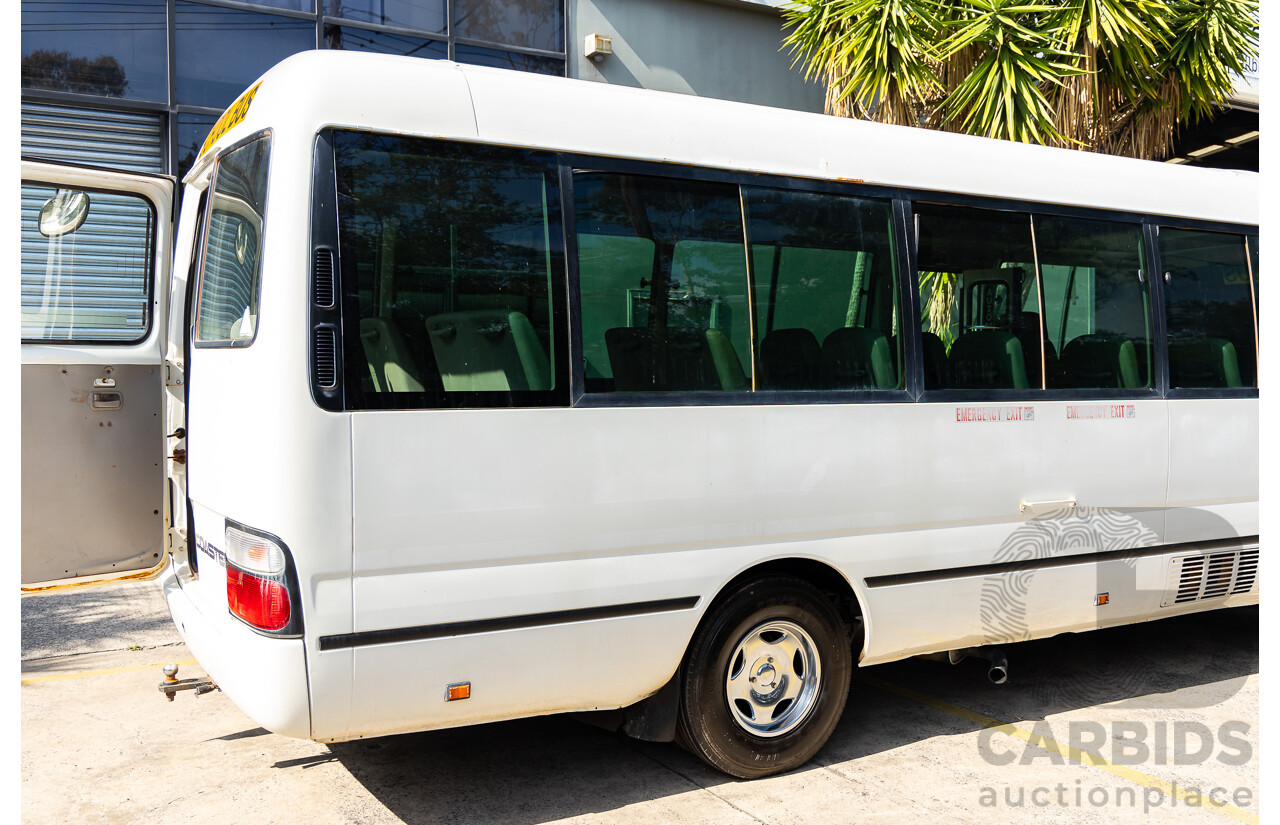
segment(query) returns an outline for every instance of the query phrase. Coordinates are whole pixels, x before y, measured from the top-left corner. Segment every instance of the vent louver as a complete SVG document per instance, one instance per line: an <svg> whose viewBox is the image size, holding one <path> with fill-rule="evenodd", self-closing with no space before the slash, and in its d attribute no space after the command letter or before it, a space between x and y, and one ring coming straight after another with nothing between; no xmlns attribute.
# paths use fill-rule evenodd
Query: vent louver
<svg viewBox="0 0 1280 825"><path fill-rule="evenodd" d="M322 389L331 389L336 387L336 335L333 329L324 328L315 330L315 339L314 354L316 382Z"/></svg>
<svg viewBox="0 0 1280 825"><path fill-rule="evenodd" d="M335 298L334 267L333 252L327 249L319 249L315 251L314 272L314 301L317 306L325 308L333 307Z"/></svg>
<svg viewBox="0 0 1280 825"><path fill-rule="evenodd" d="M1167 606L1205 600L1221 598L1231 595L1251 592L1257 583L1258 567L1258 548L1178 557L1171 560L1169 580L1162 606Z"/></svg>

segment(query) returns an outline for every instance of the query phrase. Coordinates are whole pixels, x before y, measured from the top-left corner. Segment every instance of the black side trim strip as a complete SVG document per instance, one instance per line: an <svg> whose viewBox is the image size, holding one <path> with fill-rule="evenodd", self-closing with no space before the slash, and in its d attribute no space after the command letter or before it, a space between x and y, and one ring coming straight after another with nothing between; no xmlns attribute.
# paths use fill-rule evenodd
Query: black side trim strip
<svg viewBox="0 0 1280 825"><path fill-rule="evenodd" d="M369 631L320 637L319 646L321 651L485 633L503 630L522 629L542 626L690 609L698 604L700 596L687 597L520 615L479 620Z"/></svg>
<svg viewBox="0 0 1280 825"><path fill-rule="evenodd" d="M863 581L871 588L920 583L966 577L981 576L1053 567L1096 563L1119 559L1138 558L1182 552L1212 551L1223 549L1233 549L1258 543L1259 536L1248 536L1197 542L1178 543L1092 553L1085 553L1016 561L867 577Z"/></svg>

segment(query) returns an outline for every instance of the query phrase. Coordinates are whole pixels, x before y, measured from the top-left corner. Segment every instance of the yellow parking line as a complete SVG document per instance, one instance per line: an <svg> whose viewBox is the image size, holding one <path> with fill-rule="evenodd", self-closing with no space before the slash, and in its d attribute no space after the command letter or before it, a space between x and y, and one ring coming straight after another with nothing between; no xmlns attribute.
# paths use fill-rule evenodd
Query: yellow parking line
<svg viewBox="0 0 1280 825"><path fill-rule="evenodd" d="M137 665L114 668L30 677L21 679L21 685L26 685L99 676L163 668L164 663L153 663L155 664ZM192 665L198 663L192 658L173 662L179 665Z"/></svg>
<svg viewBox="0 0 1280 825"><path fill-rule="evenodd" d="M1258 816L1227 803L1219 803L1206 796L1190 793L1185 789L1125 766L1114 763L1099 755L1071 747L1016 726L930 696L871 677L859 674L858 678L866 684L891 692L980 725L1014 737L1085 766L1094 767L1147 788L1155 789L1192 807L1200 807L1240 822L1258 825Z"/></svg>

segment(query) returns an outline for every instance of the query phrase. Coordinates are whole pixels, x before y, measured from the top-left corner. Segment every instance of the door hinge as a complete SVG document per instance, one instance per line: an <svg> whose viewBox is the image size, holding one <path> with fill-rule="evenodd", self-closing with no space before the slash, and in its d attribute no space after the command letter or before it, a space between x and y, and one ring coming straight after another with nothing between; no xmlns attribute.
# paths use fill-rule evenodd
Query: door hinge
<svg viewBox="0 0 1280 825"><path fill-rule="evenodd" d="M164 378L166 387L174 387L183 385L183 371L170 362L164 362Z"/></svg>

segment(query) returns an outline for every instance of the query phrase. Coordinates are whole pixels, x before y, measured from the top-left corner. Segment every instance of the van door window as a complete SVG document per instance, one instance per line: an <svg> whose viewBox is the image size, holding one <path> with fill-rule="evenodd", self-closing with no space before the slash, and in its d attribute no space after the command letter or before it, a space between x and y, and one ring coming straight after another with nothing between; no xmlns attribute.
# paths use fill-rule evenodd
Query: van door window
<svg viewBox="0 0 1280 825"><path fill-rule="evenodd" d="M21 194L21 323L24 342L134 343L146 339L149 329L155 212L150 202L137 195L23 184Z"/></svg>

